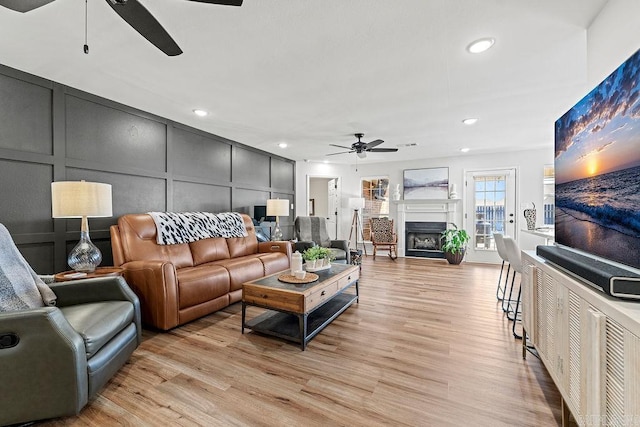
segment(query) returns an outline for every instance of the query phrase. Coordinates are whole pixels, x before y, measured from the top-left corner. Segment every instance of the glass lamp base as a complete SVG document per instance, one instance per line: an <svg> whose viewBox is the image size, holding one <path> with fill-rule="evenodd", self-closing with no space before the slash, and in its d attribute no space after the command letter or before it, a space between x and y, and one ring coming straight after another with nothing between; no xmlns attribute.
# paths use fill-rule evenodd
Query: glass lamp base
<svg viewBox="0 0 640 427"><path fill-rule="evenodd" d="M271 234L271 240L274 241L282 241L283 237L283 235L282 231L278 225L276 225Z"/></svg>
<svg viewBox="0 0 640 427"><path fill-rule="evenodd" d="M68 257L68 263L69 267L76 271L90 273L94 272L96 268L102 261L102 256L100 250L91 242L88 233L81 232L81 238L77 245L73 248Z"/></svg>

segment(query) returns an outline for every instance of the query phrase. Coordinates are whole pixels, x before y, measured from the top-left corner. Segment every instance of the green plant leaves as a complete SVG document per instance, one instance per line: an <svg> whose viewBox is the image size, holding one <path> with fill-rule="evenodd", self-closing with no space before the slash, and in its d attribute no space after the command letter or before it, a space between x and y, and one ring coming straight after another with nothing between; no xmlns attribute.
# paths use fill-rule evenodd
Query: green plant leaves
<svg viewBox="0 0 640 427"><path fill-rule="evenodd" d="M314 246L305 250L302 254L304 260L311 260L323 258L328 258L331 260L335 259L331 252L329 248L318 246Z"/></svg>
<svg viewBox="0 0 640 427"><path fill-rule="evenodd" d="M454 224L452 224L454 228L447 229L441 233L441 240L442 244L441 249L445 252L455 253L454 254L463 252L466 248L466 245L470 239L469 235L466 231L462 229L458 229Z"/></svg>

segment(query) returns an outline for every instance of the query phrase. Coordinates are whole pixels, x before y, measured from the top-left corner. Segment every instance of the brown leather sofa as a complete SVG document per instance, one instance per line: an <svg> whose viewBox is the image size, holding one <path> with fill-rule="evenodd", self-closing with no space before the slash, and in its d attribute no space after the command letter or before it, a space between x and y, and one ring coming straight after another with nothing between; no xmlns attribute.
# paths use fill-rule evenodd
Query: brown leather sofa
<svg viewBox="0 0 640 427"><path fill-rule="evenodd" d="M118 224L110 227L114 265L125 268L124 275L129 285L140 298L143 323L164 330L170 329L216 311L241 300L243 283L290 268L291 244L287 242L258 242L252 221L249 216L242 214L248 237L234 238L210 238L190 243L159 246L156 242L156 225L149 214L128 214L118 218Z"/></svg>

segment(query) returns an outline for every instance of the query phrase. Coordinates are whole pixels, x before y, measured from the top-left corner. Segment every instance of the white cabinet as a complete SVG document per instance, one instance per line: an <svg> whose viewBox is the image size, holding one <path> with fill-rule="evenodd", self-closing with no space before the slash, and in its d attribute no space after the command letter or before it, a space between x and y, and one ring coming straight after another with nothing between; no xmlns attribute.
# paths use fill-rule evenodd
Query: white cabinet
<svg viewBox="0 0 640 427"><path fill-rule="evenodd" d="M562 395L564 403L580 426L640 426L640 337L640 302L624 301L610 297L549 264L531 252L523 252L522 302L523 306L523 327Z"/></svg>

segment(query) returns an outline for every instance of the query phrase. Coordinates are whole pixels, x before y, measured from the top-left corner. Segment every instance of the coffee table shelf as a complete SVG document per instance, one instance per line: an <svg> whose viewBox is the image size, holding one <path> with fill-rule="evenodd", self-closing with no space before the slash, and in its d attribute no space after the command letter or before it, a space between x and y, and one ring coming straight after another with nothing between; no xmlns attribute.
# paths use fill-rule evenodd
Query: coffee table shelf
<svg viewBox="0 0 640 427"><path fill-rule="evenodd" d="M302 343L299 314L270 310L267 311L245 323L245 327L257 332L278 337L284 339L295 342ZM307 331L303 341L305 346L311 339L328 325L358 299L357 295L349 293L343 293L335 297L309 314L307 320Z"/></svg>

